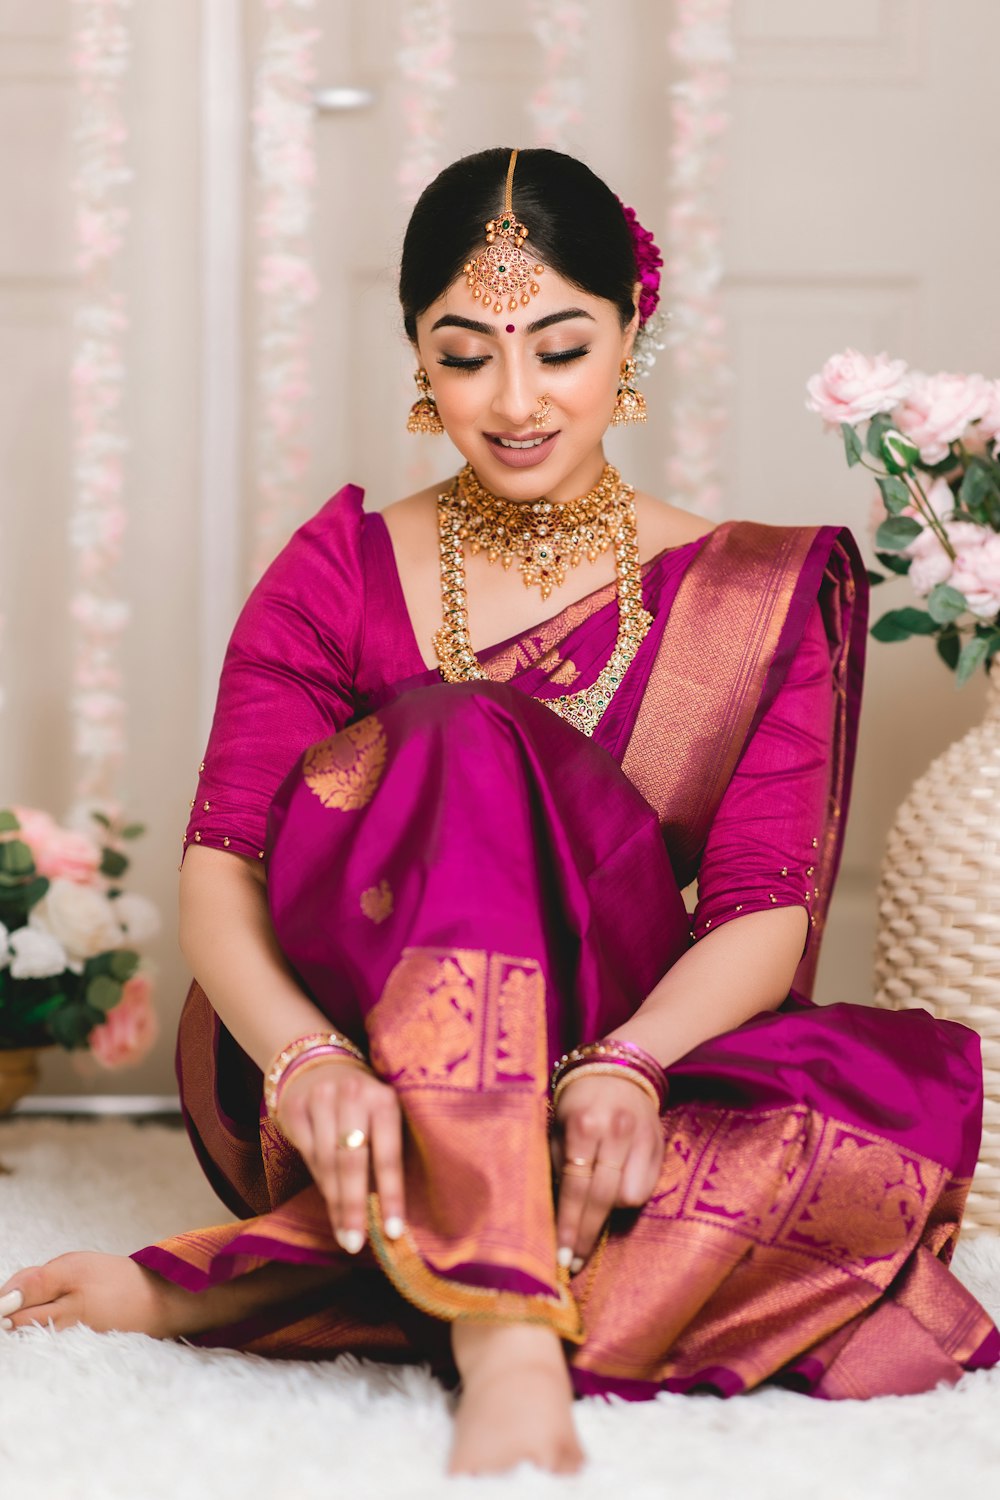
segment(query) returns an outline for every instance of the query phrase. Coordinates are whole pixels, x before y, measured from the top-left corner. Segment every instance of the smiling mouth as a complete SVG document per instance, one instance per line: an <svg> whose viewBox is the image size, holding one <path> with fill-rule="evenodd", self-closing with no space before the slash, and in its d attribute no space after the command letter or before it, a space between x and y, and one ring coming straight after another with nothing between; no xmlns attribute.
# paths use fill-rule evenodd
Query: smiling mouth
<svg viewBox="0 0 1000 1500"><path fill-rule="evenodd" d="M488 435L488 441L502 447L510 449L526 449L535 448L550 440L556 434L546 434L522 439L513 439Z"/></svg>

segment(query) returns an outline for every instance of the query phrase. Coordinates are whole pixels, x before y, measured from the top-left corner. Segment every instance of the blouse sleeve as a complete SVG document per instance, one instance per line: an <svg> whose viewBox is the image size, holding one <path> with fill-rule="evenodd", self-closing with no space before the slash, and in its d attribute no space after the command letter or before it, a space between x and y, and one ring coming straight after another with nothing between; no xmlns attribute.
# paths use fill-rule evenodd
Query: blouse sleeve
<svg viewBox="0 0 1000 1500"><path fill-rule="evenodd" d="M819 839L826 820L834 715L834 692L829 649L819 604L813 609L781 690L759 723L728 786L711 827L698 877L698 901L692 925L696 940L738 915L777 907L801 906L809 910L820 894L815 884Z"/></svg>
<svg viewBox="0 0 1000 1500"><path fill-rule="evenodd" d="M363 575L361 557L362 494L349 485L293 536L253 590L237 621L225 656L213 722L183 847L198 843L252 857L263 857L267 815L273 795L303 750L346 725L355 709L353 688L363 635Z"/></svg>

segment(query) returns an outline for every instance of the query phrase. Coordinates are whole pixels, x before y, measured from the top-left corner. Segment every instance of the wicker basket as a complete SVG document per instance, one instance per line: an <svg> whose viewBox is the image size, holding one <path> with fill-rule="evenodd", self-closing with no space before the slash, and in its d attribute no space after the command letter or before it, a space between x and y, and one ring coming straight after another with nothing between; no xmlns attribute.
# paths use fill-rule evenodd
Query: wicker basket
<svg viewBox="0 0 1000 1500"><path fill-rule="evenodd" d="M913 787L898 812L888 840L879 893L879 927L876 950L876 1003L894 1009L924 1007L940 1018L958 1021L978 1031L982 1038L985 1098L982 1146L963 1224L967 1232L1000 1230L1000 660L992 666L987 713L981 723L939 757Z"/></svg>

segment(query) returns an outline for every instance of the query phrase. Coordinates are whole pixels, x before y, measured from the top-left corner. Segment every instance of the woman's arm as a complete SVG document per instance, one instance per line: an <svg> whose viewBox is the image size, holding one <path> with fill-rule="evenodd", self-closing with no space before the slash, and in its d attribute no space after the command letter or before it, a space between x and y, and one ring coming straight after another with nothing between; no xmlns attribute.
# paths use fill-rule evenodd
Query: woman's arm
<svg viewBox="0 0 1000 1500"><path fill-rule="evenodd" d="M180 942L182 951L224 1025L263 1071L277 1051L298 1037L329 1029L329 1020L301 988L280 952L270 919L263 870L257 861L205 847L192 847L183 862L180 901ZM386 1233L392 1238L403 1232L402 1114L394 1090L366 1070L341 1060L293 1074L281 1092L280 1127L300 1152L327 1205L334 1234L343 1248L355 1254L365 1243L370 1172L378 1188ZM363 1149L346 1151L338 1144L340 1137L360 1127L369 1142Z"/></svg>
<svg viewBox="0 0 1000 1500"><path fill-rule="evenodd" d="M670 969L631 1018L611 1035L636 1042L667 1067L704 1041L738 1027L758 1012L776 1009L788 995L808 932L808 915L803 905L750 913L728 923L701 939Z"/></svg>

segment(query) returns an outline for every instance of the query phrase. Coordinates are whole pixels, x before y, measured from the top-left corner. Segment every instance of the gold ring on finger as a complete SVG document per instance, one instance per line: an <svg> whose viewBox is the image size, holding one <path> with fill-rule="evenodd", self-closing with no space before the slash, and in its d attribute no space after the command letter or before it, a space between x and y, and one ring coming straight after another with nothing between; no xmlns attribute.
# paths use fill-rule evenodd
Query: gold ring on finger
<svg viewBox="0 0 1000 1500"><path fill-rule="evenodd" d="M568 1157L566 1160L568 1165L580 1167L592 1168L593 1164L592 1160L588 1159Z"/></svg>
<svg viewBox="0 0 1000 1500"><path fill-rule="evenodd" d="M339 1149L351 1151L358 1150L367 1144L368 1137L364 1130L355 1128L338 1135L337 1144Z"/></svg>
<svg viewBox="0 0 1000 1500"><path fill-rule="evenodd" d="M563 1175L590 1178L592 1175L592 1169L590 1163L580 1163L571 1161L566 1163L563 1168Z"/></svg>

